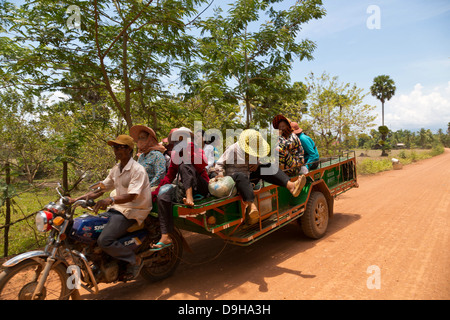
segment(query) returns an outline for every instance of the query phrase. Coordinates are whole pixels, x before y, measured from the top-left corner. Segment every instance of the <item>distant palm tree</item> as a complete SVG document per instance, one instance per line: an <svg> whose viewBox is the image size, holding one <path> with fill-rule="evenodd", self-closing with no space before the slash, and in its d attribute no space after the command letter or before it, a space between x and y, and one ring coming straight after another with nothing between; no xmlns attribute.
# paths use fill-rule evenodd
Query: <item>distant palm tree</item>
<svg viewBox="0 0 450 320"><path fill-rule="evenodd" d="M386 100L389 101L395 94L396 89L394 81L390 77L386 75L381 75L374 78L374 82L370 89L372 95L382 102L382 126L384 126L384 104Z"/></svg>

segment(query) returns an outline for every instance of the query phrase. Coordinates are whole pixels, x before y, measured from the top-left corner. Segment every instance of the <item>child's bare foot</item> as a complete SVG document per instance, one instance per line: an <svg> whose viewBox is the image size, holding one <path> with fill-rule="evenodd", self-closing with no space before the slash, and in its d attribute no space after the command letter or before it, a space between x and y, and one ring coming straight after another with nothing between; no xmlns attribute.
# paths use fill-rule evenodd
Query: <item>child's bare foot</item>
<svg viewBox="0 0 450 320"><path fill-rule="evenodd" d="M183 198L183 203L187 206L192 206L190 207L194 206L194 202L193 199Z"/></svg>
<svg viewBox="0 0 450 320"><path fill-rule="evenodd" d="M187 190L186 188L186 196L187 197L183 198L183 203L188 206L194 206L193 193L193 192L192 188L188 188Z"/></svg>

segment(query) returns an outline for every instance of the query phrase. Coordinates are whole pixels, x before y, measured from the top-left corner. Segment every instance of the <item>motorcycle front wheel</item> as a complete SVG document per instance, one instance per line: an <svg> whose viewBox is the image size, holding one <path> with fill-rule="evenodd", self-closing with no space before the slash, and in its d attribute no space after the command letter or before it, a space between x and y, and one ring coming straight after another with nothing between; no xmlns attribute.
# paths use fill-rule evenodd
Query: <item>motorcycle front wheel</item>
<svg viewBox="0 0 450 320"><path fill-rule="evenodd" d="M0 275L0 300L31 300L33 294L38 282L44 267L41 263L31 259L22 262L12 267L5 269ZM68 288L67 283L68 276L66 268L64 264L59 263L53 266L47 278L40 296L37 298L40 300L65 300L69 299L72 291Z"/></svg>

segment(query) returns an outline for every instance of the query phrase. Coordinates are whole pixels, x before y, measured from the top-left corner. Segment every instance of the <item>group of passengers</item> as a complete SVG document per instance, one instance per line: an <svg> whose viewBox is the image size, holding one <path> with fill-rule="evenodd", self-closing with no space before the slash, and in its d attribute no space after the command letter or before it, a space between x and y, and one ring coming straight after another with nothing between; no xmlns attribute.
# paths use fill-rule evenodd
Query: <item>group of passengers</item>
<svg viewBox="0 0 450 320"><path fill-rule="evenodd" d="M109 218L98 240L98 244L107 254L129 263L128 270L131 279L136 278L143 265L142 259L118 240L127 233L127 229L135 223L142 224L152 207L152 202L157 204L162 238L150 249L156 251L172 246L171 234L174 227L172 209L174 202L180 202L189 207L194 206L194 200L208 196L208 184L211 178L215 181L226 175L231 177L245 205L246 223L251 225L259 220L259 212L255 200L252 181L262 180L278 186L286 187L294 197L298 196L305 185L307 171L316 169L319 159L319 155L312 139L302 132L297 123L291 121L283 115L278 115L273 120L273 127L280 131L277 148L279 156L279 167L270 163L263 164L259 161L270 153L270 146L258 131L251 129L243 130L235 143L227 147L220 157L214 143L214 136L209 137L202 129L194 134L190 129L184 127L172 129L167 138L159 142L153 129L140 125L133 126L128 135L120 135L114 140L108 141L108 145L112 146L118 163L111 169L100 190L90 192L73 200L98 198L106 192L115 190L110 197L97 201L93 212L110 207L106 214ZM133 159L133 151L136 143L138 150L137 161ZM293 176L299 176L295 181L290 181ZM174 183L180 188L172 187Z"/></svg>

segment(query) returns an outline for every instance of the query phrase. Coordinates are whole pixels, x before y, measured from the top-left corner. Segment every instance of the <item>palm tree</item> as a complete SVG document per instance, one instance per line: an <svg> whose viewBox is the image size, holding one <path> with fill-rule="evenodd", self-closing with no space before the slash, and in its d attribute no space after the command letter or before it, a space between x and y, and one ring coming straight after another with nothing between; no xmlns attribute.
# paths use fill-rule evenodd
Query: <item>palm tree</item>
<svg viewBox="0 0 450 320"><path fill-rule="evenodd" d="M381 101L382 105L382 126L384 126L384 104L386 100L389 101L395 94L396 89L394 81L390 77L386 75L381 75L374 78L374 82L370 89L371 90L371 94Z"/></svg>

